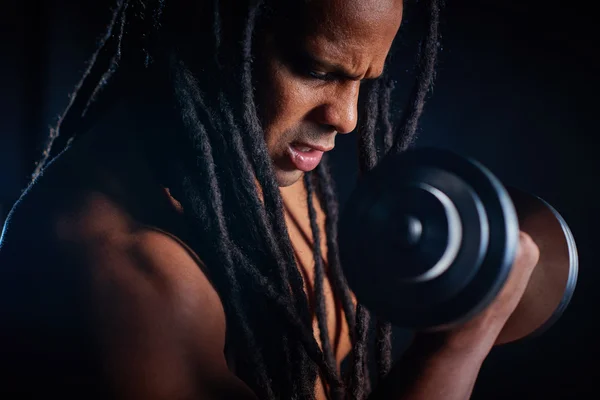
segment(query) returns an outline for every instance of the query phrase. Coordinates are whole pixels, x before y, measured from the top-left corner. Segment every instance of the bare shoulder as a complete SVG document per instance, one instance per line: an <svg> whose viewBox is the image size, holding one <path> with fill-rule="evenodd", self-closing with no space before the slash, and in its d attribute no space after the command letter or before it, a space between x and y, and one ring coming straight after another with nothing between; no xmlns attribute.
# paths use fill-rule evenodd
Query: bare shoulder
<svg viewBox="0 0 600 400"><path fill-rule="evenodd" d="M96 306L94 319L97 323L100 334L100 346L106 350L107 364L111 366L113 373L111 379L125 396L150 398L150 393L145 393L147 382L151 382L151 393L157 398L186 398L196 390L195 386L215 371L227 372L223 352L225 341L225 315L217 293L188 252L178 243L166 234L148 230L129 237L115 238L105 238L106 242L98 241L88 248L87 263L94 273L93 286L93 302Z"/></svg>
<svg viewBox="0 0 600 400"><path fill-rule="evenodd" d="M85 265L93 274L91 292L95 306L93 319L96 323L100 340L99 346L104 349L105 363L110 366L110 380L123 398L169 399L176 398L254 398L248 388L228 370L224 354L226 327L225 313L219 295L199 265L199 259L174 236L154 229L143 228L127 233L119 231L107 232L91 230L85 246Z"/></svg>
<svg viewBox="0 0 600 400"><path fill-rule="evenodd" d="M39 361L40 357L49 361L50 366L37 372L39 376L54 372L57 393L77 379L110 388L115 397L126 399L189 399L254 398L252 392L228 369L224 354L226 326L225 314L219 295L190 251L172 235L152 229L132 229L131 216L110 198L99 193L88 193L81 201L82 206L54 219L52 232L36 239L47 244L42 253L33 255L21 250L12 252L22 241L18 229L8 234L4 254L18 254L19 261L12 264L28 264L29 273L19 275L28 282L19 283L22 300L28 303L27 315L31 320L18 333L26 332L27 340L13 350L16 360L27 352L28 364L42 365ZM61 333L57 317L63 313L71 325L68 337ZM89 364L95 365L95 372L84 369ZM43 291L31 292L32 287L41 287ZM69 360L64 360L64 354L74 354ZM30 369L24 368L22 375L31 374ZM47 315L54 318L43 321L39 320ZM37 343L35 352L31 350L31 343ZM62 355L54 360L54 354Z"/></svg>
<svg viewBox="0 0 600 400"><path fill-rule="evenodd" d="M175 236L149 228L144 228L132 234L112 237L110 235L89 246L88 262L94 273L94 291L102 304L105 296L121 295L135 297L140 303L129 303L152 318L159 315L170 320L172 326L182 330L182 340L185 334L189 333L193 342L211 342L211 348L222 353L224 345L225 329L225 314L219 295L203 271L198 259ZM112 313L123 311L127 304L119 305L118 310L107 310Z"/></svg>
<svg viewBox="0 0 600 400"><path fill-rule="evenodd" d="M77 393L79 398L88 398L98 390L110 390L111 394L100 398L145 399L196 399L255 398L248 388L228 369L224 353L226 325L225 313L217 292L190 251L172 235L151 229L139 229L156 221L170 221L172 217L147 169L131 149L122 149L117 161L114 149L105 155L96 154L102 146L91 146L94 152L81 145L47 167L44 174L23 196L13 210L0 246L0 353L0 394L17 390L20 395L11 392L10 398L35 398L27 391L44 390L43 395ZM42 380L50 384L27 385L23 383Z"/></svg>

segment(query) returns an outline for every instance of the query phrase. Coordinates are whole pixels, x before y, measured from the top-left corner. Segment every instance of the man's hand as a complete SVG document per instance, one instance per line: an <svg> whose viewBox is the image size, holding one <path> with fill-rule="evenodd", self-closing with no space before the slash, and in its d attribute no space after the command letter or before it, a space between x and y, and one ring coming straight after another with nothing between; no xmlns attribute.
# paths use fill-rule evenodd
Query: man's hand
<svg viewBox="0 0 600 400"><path fill-rule="evenodd" d="M505 324L518 305L525 291L533 271L539 260L539 249L530 236L524 232L520 232L519 242L516 257L505 285L492 303L482 312L467 322L448 331L437 334L437 340L443 340L440 344L456 352L465 351L479 351L485 353L484 358L491 349Z"/></svg>

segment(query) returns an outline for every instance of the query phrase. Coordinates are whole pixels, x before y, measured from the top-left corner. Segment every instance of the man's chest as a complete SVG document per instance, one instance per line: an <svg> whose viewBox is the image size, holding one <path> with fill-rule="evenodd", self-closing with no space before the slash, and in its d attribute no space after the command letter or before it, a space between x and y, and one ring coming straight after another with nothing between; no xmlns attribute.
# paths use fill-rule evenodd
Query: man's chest
<svg viewBox="0 0 600 400"><path fill-rule="evenodd" d="M299 268L304 280L305 288L313 316L313 331L318 344L322 347L316 314L315 282L316 284L315 259L313 245L314 241L308 211L306 191L301 181L292 186L281 190L285 208L285 216L288 230ZM325 232L325 215L315 197L313 204L316 211L317 221L320 231L320 246L325 274L322 283L329 339L339 365L351 349L348 326L342 308L340 300L335 296L332 286L333 278L327 264L327 242Z"/></svg>

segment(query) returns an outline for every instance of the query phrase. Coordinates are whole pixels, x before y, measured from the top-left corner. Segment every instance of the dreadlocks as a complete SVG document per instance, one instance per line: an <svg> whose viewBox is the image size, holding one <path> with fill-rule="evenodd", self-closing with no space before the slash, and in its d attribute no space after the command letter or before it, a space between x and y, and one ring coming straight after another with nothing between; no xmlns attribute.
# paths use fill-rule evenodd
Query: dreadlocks
<svg viewBox="0 0 600 400"><path fill-rule="evenodd" d="M69 144L119 92L109 92L110 80L124 82L133 74L143 77L162 77L165 95L176 107L165 107L164 112L172 117L171 131L177 140L170 150L159 149L158 139L147 140L157 163L168 170L162 180L182 206L194 233L191 245L202 257L224 304L228 326L228 344L235 348L236 373L262 398L314 398L315 379L319 373L327 384L334 399L364 399L370 390L370 381L367 367L370 317L368 310L360 304L354 309L349 289L343 275L338 252L337 233L338 207L334 186L326 157L314 173L307 173L304 178L314 243L316 313L322 347L314 339L308 301L287 230L281 197L265 142L254 98L253 79L253 53L255 37L262 27L277 11L277 6L258 0L249 0L244 6L243 18L222 15L222 2L214 0L205 13L212 33L201 38L214 57L206 57L200 69L175 52L163 58L159 31L170 10L164 1L117 0L108 28L56 126L51 131L40 161L35 168L33 180L40 176L61 132L61 148ZM433 82L438 43L440 0L426 0L428 27L419 52L416 81L409 103L397 128L391 118L390 105L394 84L389 74L366 86L363 92L359 128L359 160L361 174L370 171L385 154L403 151L412 143L427 94ZM352 341L351 365L345 380L340 376L329 338L323 288L326 273L330 278L334 294L341 301ZM376 321L376 339L378 375L382 379L391 367L391 326L383 321ZM318 199L326 215L325 227L328 267L326 271L321 252L321 236L316 219L314 198ZM382 138L382 146L377 145L377 137Z"/></svg>

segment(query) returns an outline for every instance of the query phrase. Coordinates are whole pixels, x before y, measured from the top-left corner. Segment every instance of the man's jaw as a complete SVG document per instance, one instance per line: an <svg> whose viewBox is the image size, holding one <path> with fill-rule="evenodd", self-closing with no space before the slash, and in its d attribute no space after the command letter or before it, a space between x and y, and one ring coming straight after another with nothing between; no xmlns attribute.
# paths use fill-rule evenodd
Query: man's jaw
<svg viewBox="0 0 600 400"><path fill-rule="evenodd" d="M275 175L277 183L279 187L287 187L292 185L299 181L305 173L299 170L285 171L280 169L276 167L275 170Z"/></svg>

